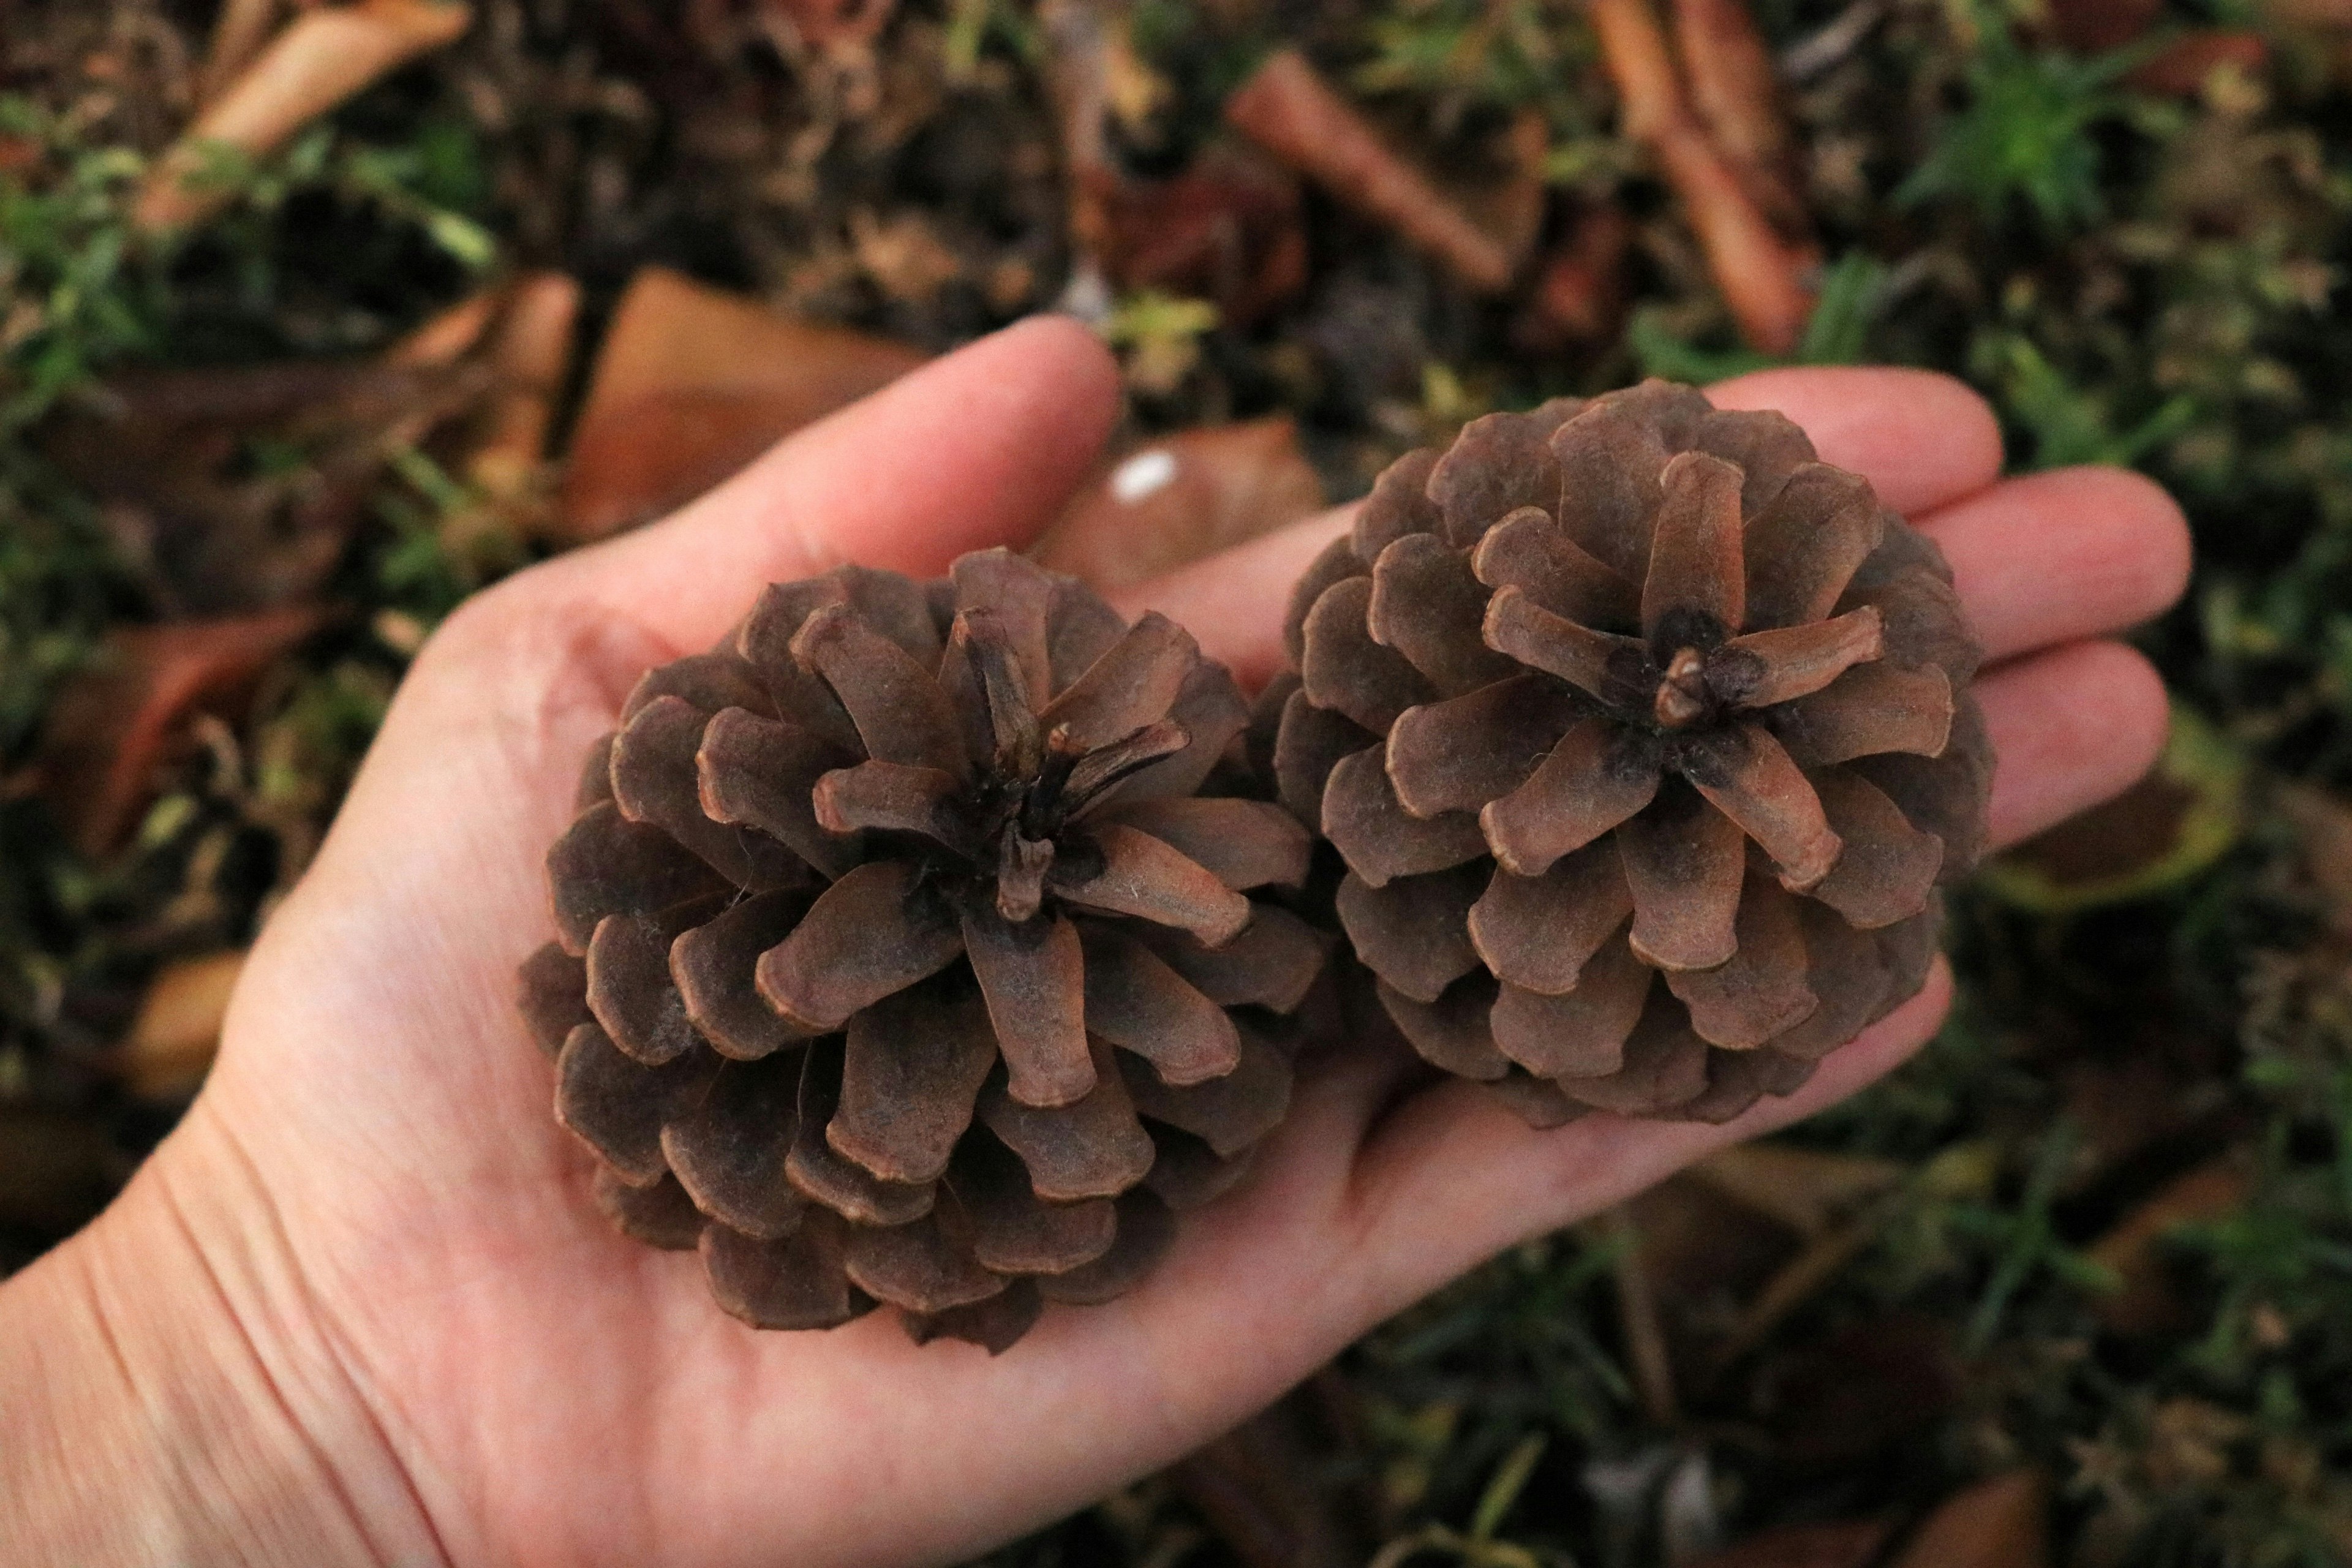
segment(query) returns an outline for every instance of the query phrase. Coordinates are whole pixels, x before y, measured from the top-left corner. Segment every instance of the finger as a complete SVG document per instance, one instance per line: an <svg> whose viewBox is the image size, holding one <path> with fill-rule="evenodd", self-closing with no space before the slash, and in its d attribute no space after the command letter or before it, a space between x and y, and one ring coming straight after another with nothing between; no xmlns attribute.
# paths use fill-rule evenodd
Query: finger
<svg viewBox="0 0 2352 1568"><path fill-rule="evenodd" d="M1810 1083L1785 1100L1769 1100L1722 1127L1594 1114L1556 1130L1531 1130L1488 1091L1466 1080L1447 1083L1411 1100L1375 1132L1360 1163L1352 1207L1363 1267L1370 1270L1373 1313L1382 1317L1508 1246L1609 1208L1717 1149L1791 1123L1851 1094L1906 1060L1933 1035L1948 1007L1952 989L1948 966L1938 958L1920 993L1824 1061Z"/></svg>
<svg viewBox="0 0 2352 1568"><path fill-rule="evenodd" d="M1332 510L1108 595L1121 614L1132 618L1149 610L1158 610L1191 631L1205 654L1224 663L1246 689L1255 690L1284 666L1280 630L1292 586L1328 542L1351 526L1358 507L1352 504Z"/></svg>
<svg viewBox="0 0 2352 1568"><path fill-rule="evenodd" d="M1706 395L1719 408L1780 411L1804 429L1822 460L1869 478L1883 503L1907 516L1950 503L1990 486L2000 472L2003 451L1998 423L1984 399L1955 378L1936 373L1892 367L1801 367L1752 373L1709 387Z"/></svg>
<svg viewBox="0 0 2352 1568"><path fill-rule="evenodd" d="M1918 525L1943 548L1978 636L1991 659L2122 629L2158 615L2177 600L2188 583L2192 548L2184 513L2164 489L2129 469L2075 468L2015 478L1923 517Z"/></svg>
<svg viewBox="0 0 2352 1568"><path fill-rule="evenodd" d="M2161 679L2145 658L2117 642L2083 642L2054 649L1988 672L1976 686L1997 760L1990 809L1989 838L1994 848L2013 845L2123 791L2148 772L2164 747L2169 722L2168 701Z"/></svg>
<svg viewBox="0 0 2352 1568"><path fill-rule="evenodd" d="M669 519L524 574L537 591L623 613L683 649L705 647L745 611L763 584L812 575L848 560L930 577L968 550L1025 542L1048 522L1094 464L1119 410L1117 365L1093 334L1068 318L1038 316L943 357L781 443L753 465Z"/></svg>

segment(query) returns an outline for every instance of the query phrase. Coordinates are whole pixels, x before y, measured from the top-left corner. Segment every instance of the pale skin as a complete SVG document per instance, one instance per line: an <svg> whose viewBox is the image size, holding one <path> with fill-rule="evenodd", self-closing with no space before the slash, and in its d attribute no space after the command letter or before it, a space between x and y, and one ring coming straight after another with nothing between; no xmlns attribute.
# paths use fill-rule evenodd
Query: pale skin
<svg viewBox="0 0 2352 1568"><path fill-rule="evenodd" d="M540 858L565 822L580 758L644 668L714 642L764 584L856 561L929 576L963 551L1032 538L1092 465L1118 412L1116 369L1080 328L1038 320L980 342L784 443L741 476L667 521L523 574L467 604L422 653L319 858L264 931L234 999L216 1070L183 1123L100 1221L0 1289L0 1551L9 1563L889 1564L954 1561L1055 1518L1184 1453L1259 1408L1377 1321L1515 1242L1599 1213L1709 1151L1788 1125L1897 1067L1934 1032L1950 1001L1948 973L1831 1060L1807 1089L1718 1128L1594 1118L1539 1133L1465 1083L1395 1093L1409 1063L1344 1049L1300 1086L1293 1113L1244 1188L1196 1216L1154 1278L1109 1307L1055 1310L1009 1354L910 1343L887 1312L825 1334L755 1333L712 1306L694 1256L652 1252L614 1234L589 1201L589 1155L551 1119L551 1073L512 1012L513 966L551 931ZM2189 544L2179 510L2150 483L2121 471L2080 469L2002 480L1993 418L1958 383L1919 372L1806 369L1759 374L1713 389L1720 405L1780 408L1942 542L1992 661L1978 688L2000 755L1991 833L2009 844L2120 790L2151 763L2165 734L2164 695L2152 668L2109 636L2165 608L2185 584ZM1253 686L1274 669L1286 585L1344 517L1334 513L1179 572L1120 602L1172 615Z"/></svg>

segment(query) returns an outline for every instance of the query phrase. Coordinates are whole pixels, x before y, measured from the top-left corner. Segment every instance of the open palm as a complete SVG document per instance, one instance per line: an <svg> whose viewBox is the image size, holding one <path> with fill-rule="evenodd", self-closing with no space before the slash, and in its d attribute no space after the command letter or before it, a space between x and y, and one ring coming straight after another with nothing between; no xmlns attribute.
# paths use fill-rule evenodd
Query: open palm
<svg viewBox="0 0 2352 1568"><path fill-rule="evenodd" d="M930 575L962 551L1033 537L1094 460L1116 412L1116 374L1093 340L1067 322L1036 321L972 346L799 437L676 519L521 574L463 608L421 656L318 862L267 929L236 997L218 1068L185 1121L116 1209L75 1245L92 1289L134 1290L158 1256L191 1256L275 1431L298 1452L246 1506L316 1510L323 1540L362 1558L491 1563L878 1563L954 1559L1053 1517L1186 1451L1267 1402L1374 1322L1508 1244L1610 1205L1715 1147L1790 1121L1888 1070L1933 1032L1948 1000L1948 974L1830 1061L1804 1090L1719 1129L1594 1117L1540 1134L1465 1083L1393 1099L1406 1063L1367 1050L1313 1069L1246 1186L1197 1215L1147 1285L1107 1308L1055 1310L1009 1354L910 1343L887 1313L823 1334L755 1333L712 1305L695 1256L655 1252L616 1236L589 1199L590 1158L551 1117L551 1075L511 1009L514 965L551 932L541 857L565 823L580 760L644 668L711 644L768 584L853 560ZM1897 371L1785 371L1718 387L1723 406L1779 406L1945 545L1992 664L1978 688L2000 759L1993 839L2009 843L2121 788L2152 761L2166 725L2162 688L2136 654L2094 638L2157 612L2180 589L2188 550L2177 510L2150 485L2117 471L2072 470L1996 483L2000 443L1984 405L1948 379ZM1167 611L1252 685L1271 672L1287 584L1342 519L1323 518L1179 573L1121 603Z"/></svg>

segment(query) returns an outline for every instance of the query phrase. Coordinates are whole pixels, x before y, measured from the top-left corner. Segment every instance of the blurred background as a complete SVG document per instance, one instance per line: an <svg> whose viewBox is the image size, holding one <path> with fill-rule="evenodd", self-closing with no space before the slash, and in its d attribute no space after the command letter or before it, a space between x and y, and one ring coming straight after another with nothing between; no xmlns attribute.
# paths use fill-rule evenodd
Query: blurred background
<svg viewBox="0 0 2352 1568"><path fill-rule="evenodd" d="M1121 356L1129 416L1103 471L1038 547L1051 564L1124 582L1360 494L1385 462L1482 413L1656 374L1700 381L1765 364L1900 362L1962 375L2000 411L2015 468L2122 462L2170 486L2195 521L2200 565L2186 605L2141 637L2172 684L2172 747L2133 794L1991 865L1953 911L1963 999L1940 1039L1895 1079L1781 1139L1722 1155L1595 1223L1524 1247L1370 1335L1277 1409L1178 1467L990 1560L1000 1564L1811 1568L2283 1568L2352 1562L2352 0L0 0L0 1272L20 1267L95 1214L202 1081L244 945L312 853L410 656L463 596L520 565L660 515L793 429L969 338L1039 309L1079 315Z"/></svg>

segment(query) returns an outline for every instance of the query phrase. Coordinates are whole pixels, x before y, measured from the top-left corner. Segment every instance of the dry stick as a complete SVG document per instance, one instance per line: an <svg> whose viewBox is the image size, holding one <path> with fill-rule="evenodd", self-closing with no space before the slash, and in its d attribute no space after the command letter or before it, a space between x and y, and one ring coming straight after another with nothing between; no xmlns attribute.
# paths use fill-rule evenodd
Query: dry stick
<svg viewBox="0 0 2352 1568"><path fill-rule="evenodd" d="M1468 286L1484 292L1499 292L1509 285L1514 268L1510 256L1416 171L1387 147L1362 117L1322 79L1301 53L1288 48L1273 54L1225 102L1226 121L1288 165L1325 186L1342 203L1396 231L1441 262Z"/></svg>
<svg viewBox="0 0 2352 1568"><path fill-rule="evenodd" d="M1686 105L1665 38L1648 0L1591 0L1591 15L1607 70L1620 91L1623 132L1654 150L1665 180L1682 198L1720 289L1745 335L1759 350L1780 356L1794 351L1811 310L1811 298L1800 281L1801 258L1783 243Z"/></svg>
<svg viewBox="0 0 2352 1568"><path fill-rule="evenodd" d="M1628 1209L1622 1205L1606 1211L1600 1223L1615 1249L1613 1272L1627 1352L1645 1413L1657 1426L1671 1426L1679 1419L1671 1361L1652 1283L1643 1262L1640 1233Z"/></svg>
<svg viewBox="0 0 2352 1568"><path fill-rule="evenodd" d="M1751 16L1741 0L1673 0L1675 36L1680 52L1691 107L1717 147L1731 161L1761 168L1771 168L1788 154L1790 140L1786 122L1779 110L1776 68Z"/></svg>
<svg viewBox="0 0 2352 1568"><path fill-rule="evenodd" d="M1766 353L1783 357L1795 350L1811 312L1813 299L1800 280L1799 258L1780 238L1734 173L1702 134L1686 124L1675 127L1654 146L1664 172L1681 197L1730 310L1752 344Z"/></svg>
<svg viewBox="0 0 2352 1568"><path fill-rule="evenodd" d="M199 108L209 107L262 50L278 23L285 0L224 0L209 40L206 55L197 79L197 101Z"/></svg>
<svg viewBox="0 0 2352 1568"><path fill-rule="evenodd" d="M1796 250L1810 247L1811 219L1790 175L1791 135L1780 104L1776 66L1745 0L1674 0L1675 41L1682 58L1690 103L1707 135L1785 240Z"/></svg>
<svg viewBox="0 0 2352 1568"><path fill-rule="evenodd" d="M556 402L570 367L582 291L576 280L560 272L535 272L517 279L502 316L488 336L488 357L498 382L483 422L484 438L468 463L468 477L492 496L517 494L543 461Z"/></svg>
<svg viewBox="0 0 2352 1568"><path fill-rule="evenodd" d="M133 209L134 225L150 233L195 223L221 205L229 193L196 182L209 165L208 148L225 146L257 157L279 146L307 124L408 61L457 39L471 23L470 7L439 0L362 0L352 6L311 10L290 23L202 115L150 174Z"/></svg>

